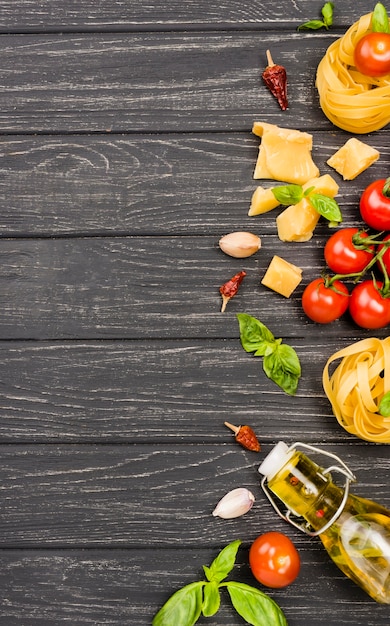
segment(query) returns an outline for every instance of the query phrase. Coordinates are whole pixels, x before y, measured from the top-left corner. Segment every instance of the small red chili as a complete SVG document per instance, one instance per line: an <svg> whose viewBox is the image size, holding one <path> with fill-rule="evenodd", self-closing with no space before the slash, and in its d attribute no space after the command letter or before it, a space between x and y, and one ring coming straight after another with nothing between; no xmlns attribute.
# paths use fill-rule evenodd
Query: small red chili
<svg viewBox="0 0 390 626"><path fill-rule="evenodd" d="M225 311L228 301L237 294L240 285L243 279L246 275L246 271L241 271L235 275L228 281L221 286L219 290L222 296L222 300L223 300L222 304L221 313Z"/></svg>
<svg viewBox="0 0 390 626"><path fill-rule="evenodd" d="M274 63L269 50L266 51L267 57L268 65L262 74L262 78L274 97L276 98L280 106L283 111L288 108L287 89L287 76L286 69L282 66Z"/></svg>
<svg viewBox="0 0 390 626"><path fill-rule="evenodd" d="M245 448L252 451L260 452L260 444L255 433L252 428L247 425L240 426L236 426L228 422L224 422L225 425L232 430L235 434L235 440L239 443Z"/></svg>
<svg viewBox="0 0 390 626"><path fill-rule="evenodd" d="M296 476L291 476L290 481L289 479L290 484L294 486L298 485L300 481L299 480Z"/></svg>
<svg viewBox="0 0 390 626"><path fill-rule="evenodd" d="M320 510L317 510L315 514L316 516L316 517L320 518L324 517L325 514L323 509L318 509Z"/></svg>

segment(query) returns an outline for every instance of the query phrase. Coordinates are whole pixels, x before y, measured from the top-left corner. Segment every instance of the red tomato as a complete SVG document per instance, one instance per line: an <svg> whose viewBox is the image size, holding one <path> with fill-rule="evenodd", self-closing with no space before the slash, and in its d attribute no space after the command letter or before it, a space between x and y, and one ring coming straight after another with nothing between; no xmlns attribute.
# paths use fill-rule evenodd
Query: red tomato
<svg viewBox="0 0 390 626"><path fill-rule="evenodd" d="M302 296L302 306L305 313L310 319L318 323L325 324L329 323L337 319L347 310L349 301L349 293L347 288L341 281L337 280L330 286L326 286L324 278L317 278L307 285Z"/></svg>
<svg viewBox="0 0 390 626"><path fill-rule="evenodd" d="M390 248L387 248L382 257L383 262L385 266L386 271L390 276ZM386 235L383 239L383 241L388 241L390 238L390 234ZM378 252L379 252L384 248L383 244L382 244L378 246ZM382 271L382 269L381 265L377 260L377 265L380 270Z"/></svg>
<svg viewBox="0 0 390 626"><path fill-rule="evenodd" d="M292 583L298 576L300 569L300 557L294 545L286 535L278 532L268 532L256 538L252 544L249 551L249 562L252 573L259 582L268 587L275 588L279 588L284 587Z"/></svg>
<svg viewBox="0 0 390 626"><path fill-rule="evenodd" d="M362 271L372 259L373 254L366 249L358 249L353 242L353 236L357 234L360 229L356 228L345 228L337 231L329 238L325 245L324 252L325 260L329 268L337 274L344 274L357 273ZM363 231L359 234L363 239L369 236ZM375 250L374 246L370 246L370 249L373 253Z"/></svg>
<svg viewBox="0 0 390 626"><path fill-rule="evenodd" d="M390 230L390 179L382 179L372 182L363 192L360 199L360 211L362 218L367 225L379 231L383 231Z"/></svg>
<svg viewBox="0 0 390 626"><path fill-rule="evenodd" d="M359 72L367 76L376 77L384 76L390 73L390 34L382 32L372 32L363 36L358 42L354 51L354 63Z"/></svg>
<svg viewBox="0 0 390 626"><path fill-rule="evenodd" d="M377 329L386 326L390 323L390 298L383 297L379 291L383 286L380 281L366 280L355 286L351 293L349 305L349 310L352 318L357 325L366 329Z"/></svg>

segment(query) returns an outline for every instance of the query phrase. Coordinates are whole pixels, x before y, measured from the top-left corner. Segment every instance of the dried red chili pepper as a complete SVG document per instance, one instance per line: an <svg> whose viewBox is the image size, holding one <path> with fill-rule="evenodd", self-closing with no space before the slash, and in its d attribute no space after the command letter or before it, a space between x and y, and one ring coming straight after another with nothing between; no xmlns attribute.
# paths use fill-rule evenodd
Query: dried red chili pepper
<svg viewBox="0 0 390 626"><path fill-rule="evenodd" d="M280 106L283 111L288 108L287 89L287 76L286 69L282 66L274 63L269 50L266 51L268 64L262 75L263 80L271 92L277 100Z"/></svg>
<svg viewBox="0 0 390 626"><path fill-rule="evenodd" d="M222 305L221 312L224 312L227 304L230 299L236 295L239 287L243 279L246 275L246 271L241 271L235 275L228 281L220 287L220 292L222 296L222 301L223 299Z"/></svg>
<svg viewBox="0 0 390 626"><path fill-rule="evenodd" d="M252 428L247 425L241 426L236 426L228 422L224 422L225 425L232 430L235 434L235 440L239 443L244 447L249 450L258 452L261 449L260 444Z"/></svg>

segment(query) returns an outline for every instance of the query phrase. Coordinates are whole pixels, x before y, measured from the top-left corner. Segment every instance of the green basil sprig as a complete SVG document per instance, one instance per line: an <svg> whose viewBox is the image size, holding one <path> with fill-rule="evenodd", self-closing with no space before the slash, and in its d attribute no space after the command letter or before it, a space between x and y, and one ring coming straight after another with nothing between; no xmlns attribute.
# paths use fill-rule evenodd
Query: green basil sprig
<svg viewBox="0 0 390 626"><path fill-rule="evenodd" d="M384 417L390 417L390 392L386 392L383 396L379 404L379 414Z"/></svg>
<svg viewBox="0 0 390 626"><path fill-rule="evenodd" d="M152 622L152 626L193 626L201 615L209 617L215 614L220 606L220 589L226 587L233 605L238 614L249 624L253 626L262 626L266 623L273 626L287 626L287 621L284 614L278 604L266 594L249 585L232 581L223 582L233 568L241 541L236 540L225 547L217 556L209 567L203 566L206 579L186 585L172 595L155 616Z"/></svg>
<svg viewBox="0 0 390 626"><path fill-rule="evenodd" d="M286 344L282 343L282 339L276 339L269 329L261 322L257 319L247 314L237 314L240 331L240 338L242 346L246 352L254 352L254 356L263 356L263 369L266 375L289 395L295 395L301 373L301 365L297 354L293 348Z"/></svg>
<svg viewBox="0 0 390 626"><path fill-rule="evenodd" d="M342 214L339 205L334 199L319 193L313 193L314 186L304 191L302 186L294 184L290 184L270 188L277 201L281 204L287 206L298 204L303 198L307 198L313 207L318 213L329 221L329 225L332 226L336 225L342 222Z"/></svg>
<svg viewBox="0 0 390 626"><path fill-rule="evenodd" d="M304 23L299 26L297 30L318 30L323 27L327 29L333 24L333 14L334 4L331 2L326 2L323 6L321 10L323 20L311 20Z"/></svg>

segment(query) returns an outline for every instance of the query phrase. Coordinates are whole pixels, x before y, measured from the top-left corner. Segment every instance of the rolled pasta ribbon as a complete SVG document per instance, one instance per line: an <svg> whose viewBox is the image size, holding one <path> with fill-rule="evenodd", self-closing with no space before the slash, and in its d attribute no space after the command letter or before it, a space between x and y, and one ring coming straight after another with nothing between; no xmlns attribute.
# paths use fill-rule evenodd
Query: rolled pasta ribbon
<svg viewBox="0 0 390 626"><path fill-rule="evenodd" d="M383 77L371 77L361 74L354 65L354 50L358 41L370 31L372 12L363 16L349 28L345 34L330 45L317 68L316 85L319 95L320 105L324 113L335 126L355 134L367 133L381 129L390 122L390 74Z"/></svg>
<svg viewBox="0 0 390 626"><path fill-rule="evenodd" d="M348 432L364 440L377 443L390 443L390 417L385 417L379 414L379 404L384 394L390 390L390 336L382 340L377 338L368 338L357 342L333 354L328 360L323 371L323 384L324 390L332 406L333 413L341 426ZM339 360L341 361L330 375L330 366Z"/></svg>

